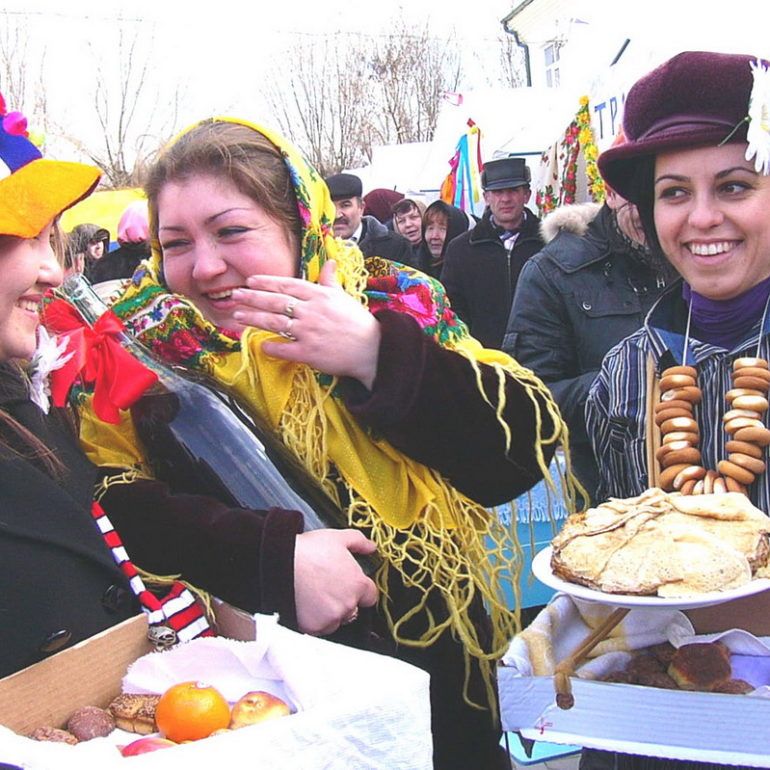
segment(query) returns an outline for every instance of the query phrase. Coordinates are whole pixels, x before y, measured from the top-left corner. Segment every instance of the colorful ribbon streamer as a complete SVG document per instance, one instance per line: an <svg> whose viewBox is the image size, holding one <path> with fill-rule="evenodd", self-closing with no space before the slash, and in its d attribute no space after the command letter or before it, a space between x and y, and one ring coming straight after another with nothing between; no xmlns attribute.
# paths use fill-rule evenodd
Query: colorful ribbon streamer
<svg viewBox="0 0 770 770"><path fill-rule="evenodd" d="M469 129L459 140L456 146L455 154L449 162L451 170L442 184L440 191L440 199L466 212L475 213L476 204L481 200L480 187L480 171L482 167L481 156L481 131L471 118L467 122Z"/></svg>

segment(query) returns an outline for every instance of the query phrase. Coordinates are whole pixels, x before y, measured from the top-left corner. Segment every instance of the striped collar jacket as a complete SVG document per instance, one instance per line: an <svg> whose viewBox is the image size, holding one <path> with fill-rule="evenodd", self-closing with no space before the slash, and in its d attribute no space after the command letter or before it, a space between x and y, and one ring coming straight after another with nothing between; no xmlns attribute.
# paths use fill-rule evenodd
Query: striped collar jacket
<svg viewBox="0 0 770 770"><path fill-rule="evenodd" d="M647 395L650 366L654 366L658 377L667 367L683 363L688 308L681 295L681 282L677 281L652 307L643 327L611 349L604 359L600 373L592 385L586 405L587 428L598 462L601 478L596 503L611 497L629 497L641 494L648 486L646 439L650 406ZM688 341L687 362L698 369L697 383L702 392L702 402L696 406L694 416L700 427L700 446L703 466L715 469L719 460L728 458L724 443L729 439L722 426L722 417L727 409L725 395L732 386L731 374L733 361L738 357L758 355L770 360L770 319L766 318L763 330L757 324L740 344L730 351L692 338ZM748 488L752 503L764 511L770 510L770 473L765 472ZM770 465L767 455L763 460Z"/></svg>

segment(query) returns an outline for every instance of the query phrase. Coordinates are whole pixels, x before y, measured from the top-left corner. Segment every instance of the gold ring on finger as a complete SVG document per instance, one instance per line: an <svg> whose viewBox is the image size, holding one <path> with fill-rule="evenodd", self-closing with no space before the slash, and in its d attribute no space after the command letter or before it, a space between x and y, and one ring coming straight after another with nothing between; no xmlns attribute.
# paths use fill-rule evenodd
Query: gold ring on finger
<svg viewBox="0 0 770 770"><path fill-rule="evenodd" d="M291 341L297 341L297 337L291 331L293 323L293 318L289 317L286 328L283 330L278 332L279 335L284 338Z"/></svg>

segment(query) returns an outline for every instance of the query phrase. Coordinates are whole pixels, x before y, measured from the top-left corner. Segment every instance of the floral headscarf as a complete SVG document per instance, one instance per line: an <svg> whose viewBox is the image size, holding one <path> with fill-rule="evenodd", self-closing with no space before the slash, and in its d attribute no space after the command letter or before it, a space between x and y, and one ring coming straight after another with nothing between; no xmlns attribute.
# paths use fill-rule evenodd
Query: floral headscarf
<svg viewBox="0 0 770 770"><path fill-rule="evenodd" d="M164 360L206 372L264 419L336 503L348 499L345 509L350 526L360 527L376 542L384 563L378 575L385 611L396 640L414 646L428 646L447 628L463 641L469 655L478 661L489 687L490 703L494 703L492 669L517 627L516 613L508 608L502 584L505 575L515 596L518 592L519 550L514 531L506 531L494 515L456 490L435 471L411 459L381 439L376 439L356 422L337 393L337 380L303 365L268 357L261 352L262 341L276 337L275 333L248 328L238 340L209 323L189 300L170 293L162 278L162 258L156 232L152 232L153 257L138 268L124 294L113 308L133 333ZM483 349L451 310L440 283L411 268L376 257L365 260L360 251L333 236L334 207L324 182L296 149L278 135L248 122L219 118L215 122L235 122L261 133L280 149L294 188L302 227L300 250L302 277L316 283L323 262L334 258L341 286L373 311L386 307L415 317L424 333L473 362L490 363L498 373L498 390L486 393L479 373L479 393L498 416L500 429L510 445L509 428L502 418L505 378L513 376L525 387L539 418L543 407L556 427L552 436L539 437L533 448L545 477L550 479L541 446L565 440L566 431L547 389L534 375L500 351ZM389 570L414 574L415 566L426 578L417 588L423 594L414 608L398 608L402 616L394 617L385 592ZM438 587L447 604L446 617L434 619L419 638L407 637L405 627L409 619L424 608L432 587ZM493 649L485 649L466 610L474 593L483 597L495 629Z"/></svg>

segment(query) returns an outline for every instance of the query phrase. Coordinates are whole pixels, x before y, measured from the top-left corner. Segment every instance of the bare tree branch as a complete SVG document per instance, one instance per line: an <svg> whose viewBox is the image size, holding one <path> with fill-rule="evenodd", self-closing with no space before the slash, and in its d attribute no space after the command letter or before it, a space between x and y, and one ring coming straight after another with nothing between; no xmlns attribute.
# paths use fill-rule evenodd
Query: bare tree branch
<svg viewBox="0 0 770 770"><path fill-rule="evenodd" d="M500 31L497 38L498 52L498 63L499 67L496 78L487 78L492 86L502 85L506 87L515 88L526 85L524 56L522 49L517 45L513 36Z"/></svg>
<svg viewBox="0 0 770 770"><path fill-rule="evenodd" d="M101 130L101 142L99 148L85 147L83 142L68 136L69 140L89 157L92 162L101 168L104 174L103 184L108 187L117 188L136 186L141 183L149 154L161 143L157 133L168 134L170 126L176 126L180 88L176 86L171 98L162 98L160 84L151 88L148 76L151 70L154 39L146 39L146 32L137 30L132 33L120 28L116 56L103 61L92 48L95 63L94 111ZM159 114L165 115L163 126L152 130ZM146 52L140 51L139 43L147 41ZM148 151L149 139L153 143Z"/></svg>
<svg viewBox="0 0 770 770"><path fill-rule="evenodd" d="M390 34L379 37L347 35L343 39L318 37L310 47L305 41L290 48L262 87L262 91L281 130L305 152L323 175L358 165L372 157L372 146L379 144L430 141L435 130L442 93L457 88L462 70L458 47L450 40L439 40L431 36L428 25L415 34L404 20L396 20Z"/></svg>
<svg viewBox="0 0 770 770"><path fill-rule="evenodd" d="M3 12L0 18L0 91L4 96L9 109L22 111L32 127L47 132L48 125L47 102L43 85L43 77L46 54L31 56L28 50L29 31L26 23L11 17L7 12ZM36 61L34 69L30 66L30 61Z"/></svg>

